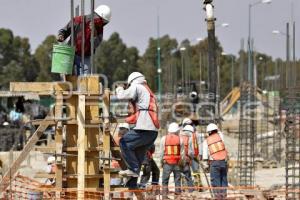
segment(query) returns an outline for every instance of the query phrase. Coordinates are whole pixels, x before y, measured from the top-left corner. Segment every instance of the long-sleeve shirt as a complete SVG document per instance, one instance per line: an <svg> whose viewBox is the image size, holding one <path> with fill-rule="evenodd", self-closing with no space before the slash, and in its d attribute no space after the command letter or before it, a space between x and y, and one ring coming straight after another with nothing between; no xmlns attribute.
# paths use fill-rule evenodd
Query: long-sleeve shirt
<svg viewBox="0 0 300 200"><path fill-rule="evenodd" d="M81 51L82 33L81 26L83 21L81 16L77 16L76 18L75 16L73 20L74 24L74 37L75 51L76 55L81 56ZM102 41L103 37L103 28L106 24L103 19L95 14L94 17L94 25L95 23L94 35L93 40L94 38L94 51L99 46ZM84 38L85 45L84 52L86 56L89 56L91 52L91 42L90 44L91 38L91 26L92 16L90 15L86 15L85 18L85 40ZM58 34L63 36L65 40L66 39L70 36L71 32L71 20L66 26L61 29L60 29ZM71 44L71 40L67 43Z"/></svg>
<svg viewBox="0 0 300 200"><path fill-rule="evenodd" d="M166 136L164 136L161 138L160 145L160 153L159 155L160 161L163 161L163 158L165 154L165 144ZM185 159L184 146L182 139L180 139L180 155L182 159Z"/></svg>
<svg viewBox="0 0 300 200"><path fill-rule="evenodd" d="M157 131L157 129L154 124L147 109L148 109L150 101L150 94L147 89L143 86L144 82L138 82L138 79L137 81L133 81L128 89L124 89L123 87L118 87L116 90L118 100L119 99L124 99L131 100L135 101L137 109L138 110L140 110L138 118L135 127L132 129L141 130L146 130Z"/></svg>
<svg viewBox="0 0 300 200"><path fill-rule="evenodd" d="M196 137L198 145L199 153L199 155L202 155L203 153L203 146L204 138L204 134L200 133L196 133ZM191 136L189 140L189 155L190 157L194 157L195 155L193 144L193 137Z"/></svg>
<svg viewBox="0 0 300 200"><path fill-rule="evenodd" d="M207 159L212 160L213 160L211 156L209 155L209 151L207 141L207 139L205 139L203 143L203 160L209 160ZM224 138L223 133L219 131L218 133L220 136L223 142L224 142Z"/></svg>

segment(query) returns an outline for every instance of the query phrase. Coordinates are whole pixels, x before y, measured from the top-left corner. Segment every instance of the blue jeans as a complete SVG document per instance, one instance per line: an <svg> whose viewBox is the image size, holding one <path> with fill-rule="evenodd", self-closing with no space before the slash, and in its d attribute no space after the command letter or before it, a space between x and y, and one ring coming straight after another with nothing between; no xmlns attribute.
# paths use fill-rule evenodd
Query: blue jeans
<svg viewBox="0 0 300 200"><path fill-rule="evenodd" d="M128 168L129 169L134 172L138 174L140 173L141 166L145 158L147 150L154 144L155 139L156 139L158 134L157 131L139 130L131 130L125 134L120 140L120 147L122 154L123 157ZM126 185L130 188L136 188L138 187L137 182L138 178L131 178L130 179Z"/></svg>
<svg viewBox="0 0 300 200"><path fill-rule="evenodd" d="M192 168L192 172L194 173L198 173L199 171L199 163L194 159L192 159L191 168Z"/></svg>
<svg viewBox="0 0 300 200"><path fill-rule="evenodd" d="M220 160L222 161L212 161L211 164L210 169L211 183L212 187L224 187L228 187L227 174L227 162L224 160ZM225 199L227 195L227 191L225 188L223 189L213 189L214 193L216 199Z"/></svg>
<svg viewBox="0 0 300 200"><path fill-rule="evenodd" d="M183 167L182 172L186 181L186 184L189 188L189 192L193 192L193 188L191 188L195 186L194 185L193 180L191 174L191 169L189 164L187 164Z"/></svg>
<svg viewBox="0 0 300 200"><path fill-rule="evenodd" d="M122 154L129 169L133 171L138 174L139 174L141 167L142 163L144 160L146 153L146 152L149 148L154 142L158 135L157 131L137 130L131 130L125 134L120 140L120 146L122 153Z"/></svg>
<svg viewBox="0 0 300 200"><path fill-rule="evenodd" d="M90 68L91 64L90 60L90 56L85 56L84 59L84 64L82 64L82 61L81 56L75 55L74 64L74 65L76 69L76 74L77 76L82 75L90 74ZM83 66L83 70L82 68Z"/></svg>
<svg viewBox="0 0 300 200"><path fill-rule="evenodd" d="M173 173L174 177L175 187L175 194L180 194L181 190L181 180L180 182L181 176L181 171L179 165L172 165L165 163L163 166L162 184L163 186L163 197L166 197L168 190L168 186L171 173Z"/></svg>

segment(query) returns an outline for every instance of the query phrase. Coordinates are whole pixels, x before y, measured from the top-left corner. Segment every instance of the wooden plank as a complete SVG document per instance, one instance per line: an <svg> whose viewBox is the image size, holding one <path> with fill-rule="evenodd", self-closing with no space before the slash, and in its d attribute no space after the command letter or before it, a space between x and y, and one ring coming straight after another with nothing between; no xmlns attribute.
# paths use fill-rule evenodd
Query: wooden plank
<svg viewBox="0 0 300 200"><path fill-rule="evenodd" d="M54 151L58 154L62 154L63 146L63 125L62 121L58 121L55 128L55 147L56 151ZM56 156L56 163L57 169L55 175L55 185L56 189L60 190L62 188L63 184L62 185L63 179L63 160L62 156ZM54 114L54 119L62 119L63 115L63 96L62 92L58 92L60 93L57 93L56 98ZM60 194L58 191L56 194L57 199L58 198L60 198Z"/></svg>
<svg viewBox="0 0 300 200"><path fill-rule="evenodd" d="M109 89L105 89L103 99L103 114L104 122L103 126L104 130L103 141L104 157L109 157L110 153L110 141L111 143L110 136L110 121L109 117L110 109L110 91ZM108 161L103 161L103 165L104 183L104 199L109 199L110 187L110 162Z"/></svg>
<svg viewBox="0 0 300 200"><path fill-rule="evenodd" d="M46 92L63 91L67 91L72 90L72 84L69 82L11 82L10 85L10 91L13 92Z"/></svg>
<svg viewBox="0 0 300 200"><path fill-rule="evenodd" d="M18 157L12 164L3 177L0 184L0 193L2 193L8 186L10 182L10 178L14 177L16 173L20 167L22 163L27 157L30 152L34 147L36 143L39 139L41 135L42 135L49 125L50 124L45 123L44 124L39 126L27 143L24 148L23 150Z"/></svg>
<svg viewBox="0 0 300 200"><path fill-rule="evenodd" d="M78 178L77 188L78 190L78 199L84 199L84 195L83 191L85 190L85 126L84 128L85 124L84 125L85 119L85 97L84 95L80 95L78 101L77 122L78 120L78 139L77 143L78 147L78 159L77 166L78 172L77 170Z"/></svg>

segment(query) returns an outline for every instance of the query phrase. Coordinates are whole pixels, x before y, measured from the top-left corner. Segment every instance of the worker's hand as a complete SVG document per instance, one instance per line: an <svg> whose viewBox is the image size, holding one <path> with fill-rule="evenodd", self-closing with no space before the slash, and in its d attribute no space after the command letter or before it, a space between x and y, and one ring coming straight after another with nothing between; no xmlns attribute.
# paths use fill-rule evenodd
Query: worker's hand
<svg viewBox="0 0 300 200"><path fill-rule="evenodd" d="M161 159L160 164L162 168L165 162L164 161L164 160L162 160Z"/></svg>
<svg viewBox="0 0 300 200"><path fill-rule="evenodd" d="M57 38L58 43L59 42L63 42L65 40L63 35L58 35Z"/></svg>
<svg viewBox="0 0 300 200"><path fill-rule="evenodd" d="M184 159L180 159L178 163L179 167L182 168L185 166L185 160Z"/></svg>

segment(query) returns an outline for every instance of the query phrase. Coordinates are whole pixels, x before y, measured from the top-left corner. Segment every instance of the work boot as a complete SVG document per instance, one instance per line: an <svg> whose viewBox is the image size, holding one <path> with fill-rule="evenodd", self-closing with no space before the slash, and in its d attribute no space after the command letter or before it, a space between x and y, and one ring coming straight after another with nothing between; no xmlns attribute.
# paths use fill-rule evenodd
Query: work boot
<svg viewBox="0 0 300 200"><path fill-rule="evenodd" d="M139 177L139 175L138 174L134 172L129 169L125 170L123 170L119 172L120 177L121 176L130 177Z"/></svg>

